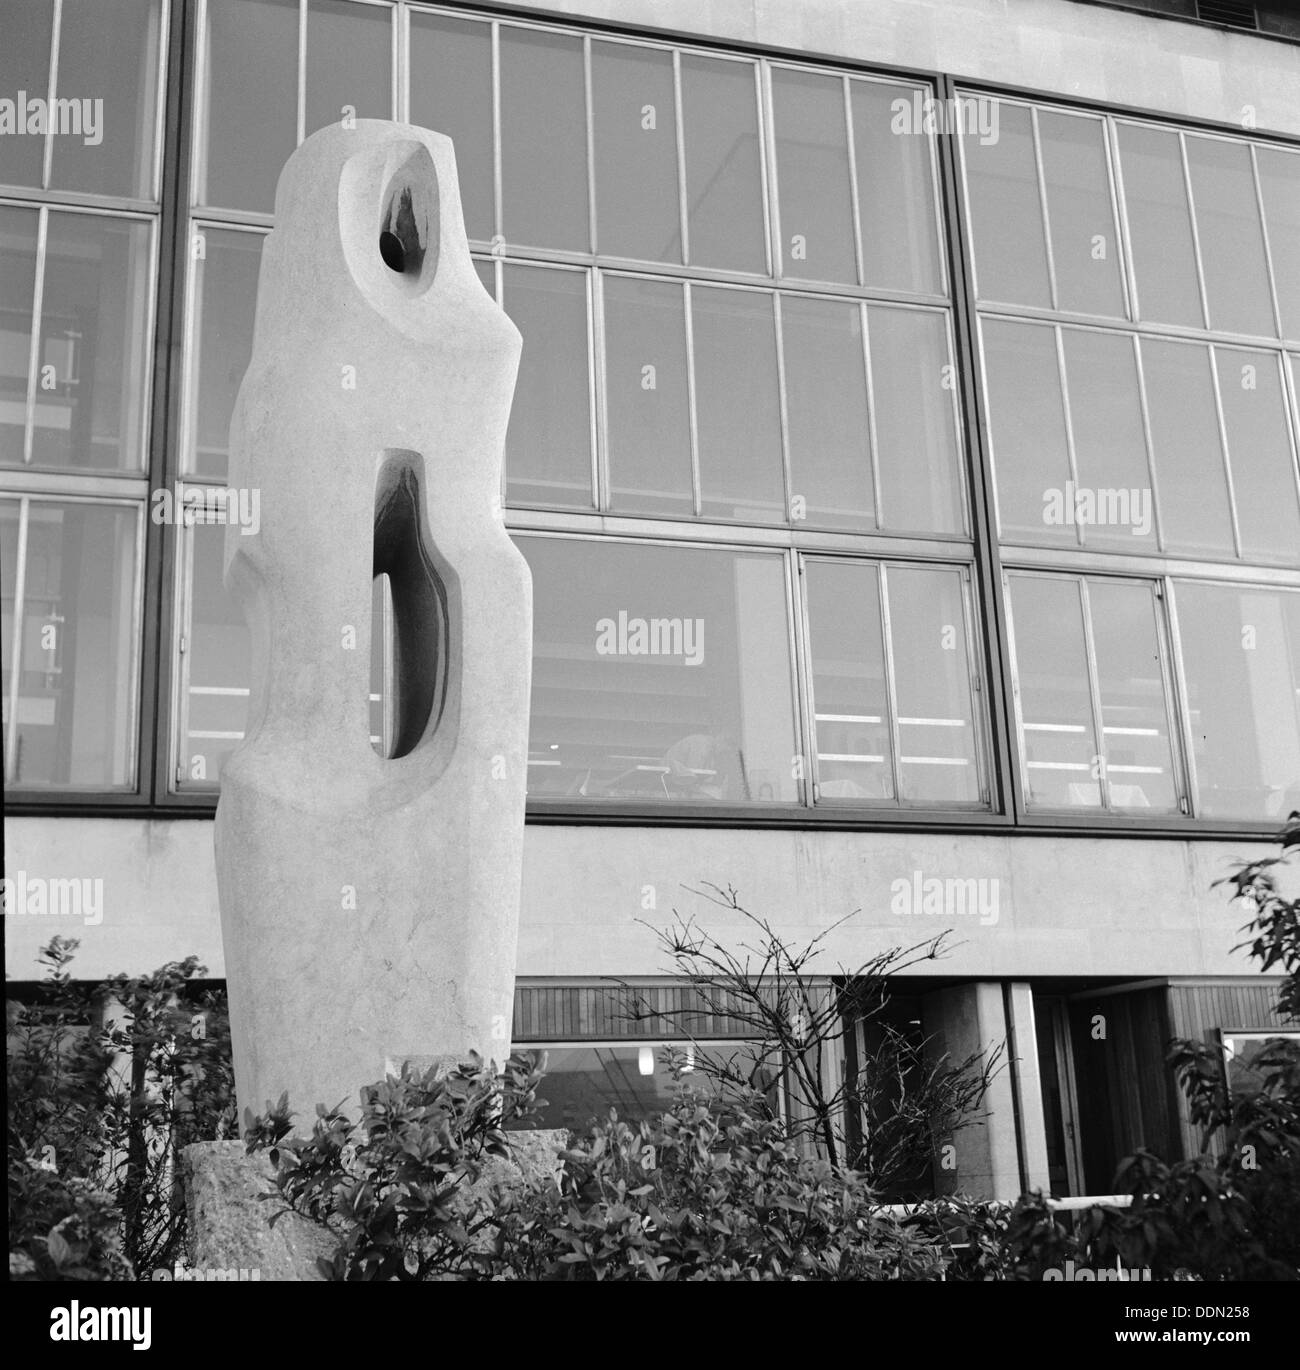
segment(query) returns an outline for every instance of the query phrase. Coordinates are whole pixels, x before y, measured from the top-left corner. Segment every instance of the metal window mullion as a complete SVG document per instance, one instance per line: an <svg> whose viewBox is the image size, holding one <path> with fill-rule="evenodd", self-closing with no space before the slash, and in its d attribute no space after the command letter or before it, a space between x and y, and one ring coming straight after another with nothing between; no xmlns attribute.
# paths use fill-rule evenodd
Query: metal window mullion
<svg viewBox="0 0 1300 1370"><path fill-rule="evenodd" d="M1292 478L1300 499L1300 396L1297 392L1297 386L1300 382L1300 358L1293 364L1287 352L1280 352L1278 356L1287 429L1292 459Z"/></svg>
<svg viewBox="0 0 1300 1370"><path fill-rule="evenodd" d="M1249 151L1255 199L1264 251L1266 269L1277 336L1280 340L1284 335L1284 325L1276 283L1276 277L1269 236L1258 165L1257 146L1253 141L1247 141L1246 145Z"/></svg>
<svg viewBox="0 0 1300 1370"><path fill-rule="evenodd" d="M590 252L594 255L598 252L598 229L595 178L594 104L591 34L583 34L582 43L583 51L586 178L588 201L588 232Z"/></svg>
<svg viewBox="0 0 1300 1370"><path fill-rule="evenodd" d="M5 739L5 757L4 772L6 781L12 783L16 778L19 688L22 670L22 651L24 631L26 575L30 498L24 496L18 500L19 520L16 553L14 595L11 623L13 637L10 655L11 673L5 715L8 727Z"/></svg>
<svg viewBox="0 0 1300 1370"><path fill-rule="evenodd" d="M686 149L684 130L684 109L681 66L681 50L675 46L672 50L672 62L674 89L674 112L677 158L678 204L681 259L684 266L690 262L689 243L689 218L687 184Z"/></svg>
<svg viewBox="0 0 1300 1370"><path fill-rule="evenodd" d="M1172 653L1168 637L1166 617L1162 609L1165 602L1166 582L1164 577L1150 584L1149 590L1156 633L1157 648L1161 671L1161 690L1164 702L1170 762L1180 810L1184 815L1190 814L1190 792L1186 770L1179 755L1181 740L1178 711L1174 695Z"/></svg>
<svg viewBox="0 0 1300 1370"><path fill-rule="evenodd" d="M785 503L784 521L787 526L793 523L793 500L795 496L788 410L788 397L785 368L785 355L782 299L779 291L774 291L772 295L777 371L779 422L780 426Z"/></svg>
<svg viewBox="0 0 1300 1370"><path fill-rule="evenodd" d="M52 22L47 94L47 110L49 114L43 138L41 185L43 189L48 189L52 178L53 143L55 123L53 115L57 89L62 20L63 0L54 0Z"/></svg>
<svg viewBox="0 0 1300 1370"><path fill-rule="evenodd" d="M172 787L179 792L187 779L185 772L189 754L190 691L191 683L190 665L193 655L193 560L196 523L187 526L178 507L174 526L178 549L175 581L179 600L179 631L173 644L175 667L173 673L175 695L173 705L177 728L173 741Z"/></svg>
<svg viewBox="0 0 1300 1370"><path fill-rule="evenodd" d="M942 292L951 309L953 289L948 258L948 246L937 141L937 133L929 133L925 135L929 172L930 202L932 221L934 226ZM942 107L943 103L932 84L925 97ZM951 107L958 115L960 128L959 103L955 96Z"/></svg>
<svg viewBox="0 0 1300 1370"><path fill-rule="evenodd" d="M987 694L983 687L982 660L976 636L976 611L973 570L968 563L953 568L959 576L961 600L964 617L964 637L967 655L967 691L974 735L973 746L980 803L987 808L991 806L993 756L984 700Z"/></svg>
<svg viewBox="0 0 1300 1370"><path fill-rule="evenodd" d="M953 384L949 389L949 406L957 465L957 475L961 502L962 536L973 539L974 534L972 525L973 501L959 389L958 351L954 313L951 307L944 312L945 338L947 345L947 365L952 371Z"/></svg>
<svg viewBox="0 0 1300 1370"><path fill-rule="evenodd" d="M848 164L856 266L858 284L864 288L867 284L861 227L860 204L860 190L857 172L856 153L852 113L851 80L846 73L842 78L847 160Z"/></svg>
<svg viewBox="0 0 1300 1370"><path fill-rule="evenodd" d="M1156 457L1148 403L1140 336L1136 333L1132 333L1132 343L1140 409L1147 459L1147 466L1150 485L1152 510L1157 540L1157 548L1163 554L1166 550L1166 540L1163 528L1156 467Z"/></svg>
<svg viewBox="0 0 1300 1370"><path fill-rule="evenodd" d="M150 164L149 196L153 204L159 205L161 200L167 99L168 92L167 73L170 43L171 7L167 0L162 0L159 6L160 19L158 35L159 53L156 75L156 92L153 134L153 153Z"/></svg>
<svg viewBox="0 0 1300 1370"><path fill-rule="evenodd" d="M1067 457L1071 481L1077 496L1079 482L1065 357L1063 341L1063 328L1059 325L1052 325L1055 337L1058 367L1058 379L1061 391L1063 417L1067 446ZM1071 508L1071 517L1075 527L1076 544L1080 546L1085 546L1083 526L1075 516L1077 509Z"/></svg>
<svg viewBox="0 0 1300 1370"><path fill-rule="evenodd" d="M1191 714L1190 696L1187 686L1173 577L1164 576L1166 614L1173 668L1172 682L1179 725L1179 735L1182 745L1186 780L1189 817L1198 817L1199 801L1199 788Z"/></svg>
<svg viewBox="0 0 1300 1370"><path fill-rule="evenodd" d="M1038 106L1030 106L1032 135L1040 211L1042 218L1044 243L1049 277L1050 297L1053 310L1059 309L1059 294L1057 285L1046 182L1042 156Z"/></svg>
<svg viewBox="0 0 1300 1370"><path fill-rule="evenodd" d="M886 706L888 713L894 805L902 807L903 802L901 779L901 746L891 621L886 563L881 562L876 565L880 609L886 692Z"/></svg>
<svg viewBox="0 0 1300 1370"><path fill-rule="evenodd" d="M1230 508L1235 556L1239 560L1243 557L1236 495L1232 471L1232 460L1226 428L1217 360L1217 347L1208 345L1218 429L1223 457L1224 469Z"/></svg>
<svg viewBox="0 0 1300 1370"><path fill-rule="evenodd" d="M493 155L494 234L497 241L493 246L504 245L503 203L501 90L500 23L493 21L490 26L491 36L492 121Z"/></svg>
<svg viewBox="0 0 1300 1370"><path fill-rule="evenodd" d="M1111 812L1110 791L1104 725L1104 715L1096 657L1090 602L1086 577L1081 576L1076 579L1080 605L1095 739L1096 755L1101 761L1099 781L1101 789L1101 802L1104 812Z"/></svg>
<svg viewBox="0 0 1300 1370"><path fill-rule="evenodd" d="M192 103L193 125L191 133L190 184L182 188L186 206L193 209L199 206L199 185L203 186L205 199L207 192L207 153L210 94L208 39L208 0L199 0L198 18L196 22L194 80Z"/></svg>
<svg viewBox="0 0 1300 1370"><path fill-rule="evenodd" d="M1128 321L1136 325L1138 321L1138 303L1135 271L1133 261L1126 200L1119 155L1118 124L1108 116L1103 116L1103 144L1106 156L1108 181L1111 190L1112 210L1126 311Z"/></svg>
<svg viewBox="0 0 1300 1370"><path fill-rule="evenodd" d="M1014 572L1003 571L1001 578L1001 589L1008 627L1007 640L1007 652L1011 683L1013 722L1015 730L1015 741L1026 810L1033 806L1025 735L1021 681L1017 656L1017 627L1011 583Z"/></svg>
<svg viewBox="0 0 1300 1370"><path fill-rule="evenodd" d="M859 305L861 344L868 419L866 436L867 442L867 456L873 499L875 527L877 531L883 529L882 491L878 455L878 440L873 371L871 361L869 335L869 307L863 300Z"/></svg>
<svg viewBox="0 0 1300 1370"><path fill-rule="evenodd" d="M410 95L409 25L410 11L407 5L399 0L392 7L392 65L390 75L394 119L403 123L410 123L409 99Z"/></svg>
<svg viewBox="0 0 1300 1370"><path fill-rule="evenodd" d="M696 518L702 515L702 485L698 429L693 316L693 303L692 282L684 281L683 286L684 321L687 361L687 378L688 408L691 456L693 510Z"/></svg>
<svg viewBox="0 0 1300 1370"><path fill-rule="evenodd" d="M37 381L39 373L43 331L43 299L48 239L48 207L43 205L38 209L37 245L33 294L31 335L29 341L29 360L23 447L23 465L31 465L34 439Z"/></svg>
<svg viewBox="0 0 1300 1370"><path fill-rule="evenodd" d="M776 127L770 65L765 60L755 64L755 90L759 120L761 193L766 207L763 217L767 252L767 268L769 277L775 280L780 276L783 256L781 241L781 224L776 146Z"/></svg>
<svg viewBox="0 0 1300 1370"><path fill-rule="evenodd" d="M1200 297L1203 324L1207 331L1211 329L1211 321L1195 206L1195 201L1190 172L1190 166L1187 156L1185 132L1178 130L1178 139L1184 187L1188 211Z"/></svg>
<svg viewBox="0 0 1300 1370"><path fill-rule="evenodd" d="M814 687L807 607L806 556L796 549L789 549L784 555L786 565L787 589L791 611L788 616L796 728L795 743L804 762L799 802L811 807L817 802L816 737Z"/></svg>
<svg viewBox="0 0 1300 1370"><path fill-rule="evenodd" d="M604 289L604 273L594 267L587 275L589 383L592 388L593 402L591 408L591 494L594 508L602 513L609 508L611 493L609 465L609 417L608 413Z"/></svg>
<svg viewBox="0 0 1300 1370"><path fill-rule="evenodd" d="M300 146L305 139L307 43L308 0L299 0L299 13L297 67L296 138L296 146Z"/></svg>

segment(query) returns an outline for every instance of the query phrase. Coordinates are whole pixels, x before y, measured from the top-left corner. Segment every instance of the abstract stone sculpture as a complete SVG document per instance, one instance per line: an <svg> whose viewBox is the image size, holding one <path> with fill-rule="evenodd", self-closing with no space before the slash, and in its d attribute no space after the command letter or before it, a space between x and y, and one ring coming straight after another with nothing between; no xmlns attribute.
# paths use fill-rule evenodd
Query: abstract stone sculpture
<svg viewBox="0 0 1300 1370"><path fill-rule="evenodd" d="M252 354L231 424L230 487L260 491L260 530L227 529L225 582L241 602L252 637L252 686L247 736L223 770L216 824L216 856L239 1107L259 1110L286 1089L302 1125L318 1103L356 1105L357 1090L408 1060L464 1059L471 1049L500 1063L508 1053L521 871L531 652L531 581L526 563L505 532L501 507L503 447L521 344L520 335L482 286L468 252L451 140L416 127L366 120L318 131L287 161L277 188L275 229L264 245ZM393 755L371 748L369 713L373 577L389 575L395 628Z"/></svg>

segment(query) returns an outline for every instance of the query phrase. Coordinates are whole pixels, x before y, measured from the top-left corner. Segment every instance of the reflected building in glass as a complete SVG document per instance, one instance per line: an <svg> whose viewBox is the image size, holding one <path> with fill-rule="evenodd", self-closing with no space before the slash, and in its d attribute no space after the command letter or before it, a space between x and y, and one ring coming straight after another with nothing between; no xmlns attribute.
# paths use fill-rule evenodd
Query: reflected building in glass
<svg viewBox="0 0 1300 1370"><path fill-rule="evenodd" d="M1161 1061L1166 1037L1221 1032L1228 1044L1273 1029L1271 983L1231 953L1241 917L1210 884L1274 836L1300 798L1300 124L1287 90L1300 24L1261 5L1249 33L1197 18L1195 4L895 0L698 7L692 33L666 29L654 2L444 5L404 0L7 0L0 92L103 103L98 140L57 132L0 138L0 570L7 851L30 874L104 877L110 898L101 927L86 930L76 969L89 977L195 954L221 973L210 826L223 766L248 724L248 635L221 583L222 526L157 517L160 493L225 489L229 417L250 351L259 261L282 162L315 129L354 117L409 120L454 138L466 224L481 281L524 334L502 493L507 523L534 574L535 624L526 860L514 1042L551 1052L557 1126L609 1110L638 1115L665 1098L668 1046L746 1051L744 1033L721 1014L687 1035L620 1019L612 976L673 996L651 928L678 910L730 926L689 890L721 884L796 939L836 924L826 958L850 966L953 925L962 944L896 996L897 1025L961 1052L1007 1039L1015 1059L994 1088L990 1126L962 1134L956 1187L979 1193L1108 1193L1116 1161L1139 1144L1176 1155L1196 1142ZM996 922L899 912L890 891L919 879L996 882ZM368 733L380 756L391 753L392 602L383 576L375 581ZM49 928L10 925L8 972L25 983ZM870 1045L859 1032L830 1053L828 1071L852 1070Z"/></svg>

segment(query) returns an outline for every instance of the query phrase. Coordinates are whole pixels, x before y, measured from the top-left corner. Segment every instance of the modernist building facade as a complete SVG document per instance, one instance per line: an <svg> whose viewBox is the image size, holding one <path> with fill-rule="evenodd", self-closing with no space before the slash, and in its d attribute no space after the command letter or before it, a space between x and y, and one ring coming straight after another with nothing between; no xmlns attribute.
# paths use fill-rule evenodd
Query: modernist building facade
<svg viewBox="0 0 1300 1370"><path fill-rule="evenodd" d="M617 1017L607 976L677 994L651 929L680 909L725 939L743 928L690 889L726 885L794 940L831 932L825 971L954 927L960 945L905 981L891 1012L959 1053L1005 1039L1013 1062L995 1083L989 1126L960 1135L960 1186L978 1192L1107 1193L1116 1160L1141 1141L1174 1153L1191 1142L1161 1060L1167 1036L1218 1034L1239 1053L1274 1029L1272 985L1232 951L1243 916L1212 883L1264 847L1300 799L1300 139L1295 36L1195 20L1195 4L675 0L450 6L394 0L7 0L0 77L16 132L0 137L0 477L7 876L101 880L98 916L7 919L7 974L26 982L51 932L80 936L79 974L141 971L193 952L222 975L211 828L222 765L245 729L249 666L245 629L220 583L224 528L198 505L255 523L256 492L226 491L227 425L251 343L258 263L283 159L323 123L363 116L411 120L455 139L468 232L482 279L524 335L502 501L535 580L535 648L515 1043L551 1049L556 1099L640 1108L666 1088L654 1034ZM370 734L384 753L387 600L376 585ZM54 131L17 131L34 100L61 101Z"/></svg>

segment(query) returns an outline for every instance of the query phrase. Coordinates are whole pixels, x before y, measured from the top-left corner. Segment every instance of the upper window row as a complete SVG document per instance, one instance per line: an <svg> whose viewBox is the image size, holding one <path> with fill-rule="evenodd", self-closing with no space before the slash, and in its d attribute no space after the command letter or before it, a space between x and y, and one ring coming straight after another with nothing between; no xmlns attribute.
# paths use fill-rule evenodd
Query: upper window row
<svg viewBox="0 0 1300 1370"><path fill-rule="evenodd" d="M963 151L979 301L997 304L1268 338L1300 338L1300 153L1283 147L996 99L988 102L997 120L993 136L972 131L974 118L964 120Z"/></svg>
<svg viewBox="0 0 1300 1370"><path fill-rule="evenodd" d="M547 29L412 10L409 43L410 120L453 138L468 236L499 251L539 249L932 295L945 292L938 228L934 139L914 116L929 88ZM208 0L202 110L196 160L195 203L208 208L271 212L278 172L297 141L326 124L355 117L391 117L393 106L393 21L390 7L334 0L271 0Z"/></svg>
<svg viewBox="0 0 1300 1370"><path fill-rule="evenodd" d="M0 49L0 96L13 103L11 128L0 115L0 186L147 201L158 199L158 161L165 18L163 0L6 0Z"/></svg>

